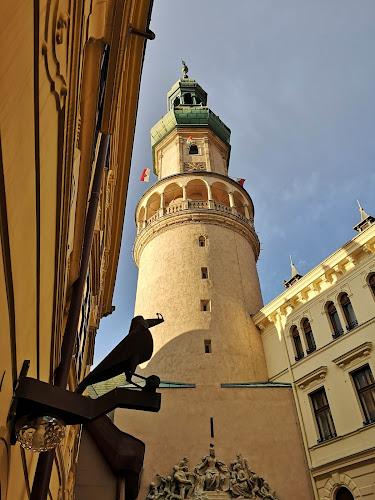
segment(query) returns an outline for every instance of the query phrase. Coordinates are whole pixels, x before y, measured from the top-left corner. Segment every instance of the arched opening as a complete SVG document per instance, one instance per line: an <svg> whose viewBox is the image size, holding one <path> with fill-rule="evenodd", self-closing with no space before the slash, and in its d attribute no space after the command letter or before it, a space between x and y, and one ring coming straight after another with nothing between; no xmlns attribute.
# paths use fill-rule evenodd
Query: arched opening
<svg viewBox="0 0 375 500"><path fill-rule="evenodd" d="M147 201L146 207L147 205L147 220L148 220L153 216L158 213L158 211L160 207L160 194L156 193L152 194Z"/></svg>
<svg viewBox="0 0 375 500"><path fill-rule="evenodd" d="M172 183L168 185L167 185L164 190L164 207L166 208L170 207L171 208L176 206L176 205L181 203L183 199L183 192L182 187L181 187L176 183Z"/></svg>
<svg viewBox="0 0 375 500"><path fill-rule="evenodd" d="M181 98L177 97L174 99L173 106L176 107L180 105L180 99Z"/></svg>
<svg viewBox="0 0 375 500"><path fill-rule="evenodd" d="M145 216L145 208L146 207L142 206L138 214L137 224L138 232L139 232L143 229L143 225Z"/></svg>
<svg viewBox="0 0 375 500"><path fill-rule="evenodd" d="M245 216L245 207L244 209L245 202L243 196L237 191L236 190L233 194L235 206L237 210L237 212L244 216Z"/></svg>
<svg viewBox="0 0 375 500"><path fill-rule="evenodd" d="M227 186L223 183L219 182L214 182L211 187L212 199L216 202L226 206L231 207L230 206L229 194Z"/></svg>
<svg viewBox="0 0 375 500"><path fill-rule="evenodd" d="M335 495L335 500L354 500L354 497L350 491L345 487L340 487L337 491Z"/></svg>
<svg viewBox="0 0 375 500"><path fill-rule="evenodd" d="M295 352L295 360L297 361L304 357L304 354L302 345L299 332L297 326L295 326L295 325L291 327L291 335L293 340Z"/></svg>
<svg viewBox="0 0 375 500"><path fill-rule="evenodd" d="M345 317L346 323L347 323L346 327L348 331L349 331L356 327L358 324L353 308L351 302L347 293L343 293L340 297L340 304Z"/></svg>
<svg viewBox="0 0 375 500"><path fill-rule="evenodd" d="M191 94L189 93L184 93L183 96L185 106L187 103L187 105L191 105L193 104L193 100Z"/></svg>
<svg viewBox="0 0 375 500"><path fill-rule="evenodd" d="M204 181L198 179L194 179L187 184L186 189L186 195L188 200L197 201L207 201L208 199L207 191L207 187Z"/></svg>
<svg viewBox="0 0 375 500"><path fill-rule="evenodd" d="M190 144L189 150L189 154L191 155L195 155L199 154L198 146L196 144L192 144L191 146Z"/></svg>
<svg viewBox="0 0 375 500"><path fill-rule="evenodd" d="M196 95L195 100L197 105L200 105L202 103L201 99L197 96Z"/></svg>
<svg viewBox="0 0 375 500"><path fill-rule="evenodd" d="M373 295L375 298L375 273L373 273L369 275L368 280L368 284Z"/></svg>
<svg viewBox="0 0 375 500"><path fill-rule="evenodd" d="M333 338L336 338L343 334L343 330L341 324L336 308L333 302L328 302L326 305L326 311L329 318L330 322L333 332L332 334Z"/></svg>
<svg viewBox="0 0 375 500"><path fill-rule="evenodd" d="M200 247L204 247L206 244L206 240L205 236L201 235L202 236L199 236L198 240L198 244Z"/></svg>
<svg viewBox="0 0 375 500"><path fill-rule="evenodd" d="M316 350L316 347L310 322L307 318L304 318L301 322L305 337L308 349L307 350L307 355Z"/></svg>

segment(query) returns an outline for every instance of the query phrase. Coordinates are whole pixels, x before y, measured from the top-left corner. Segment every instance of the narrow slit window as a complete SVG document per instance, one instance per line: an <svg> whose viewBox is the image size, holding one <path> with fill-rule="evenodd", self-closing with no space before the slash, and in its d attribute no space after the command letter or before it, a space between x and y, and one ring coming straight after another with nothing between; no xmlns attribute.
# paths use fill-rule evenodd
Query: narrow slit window
<svg viewBox="0 0 375 500"><path fill-rule="evenodd" d="M213 352L211 350L211 340L205 340L204 343L204 349L206 354Z"/></svg>
<svg viewBox="0 0 375 500"><path fill-rule="evenodd" d="M211 301L209 300L201 300L201 311L205 312L209 312L211 309Z"/></svg>
<svg viewBox="0 0 375 500"><path fill-rule="evenodd" d="M208 279L208 271L206 267L202 267L201 270L201 275L202 279Z"/></svg>
<svg viewBox="0 0 375 500"><path fill-rule="evenodd" d="M198 240L198 242L200 247L204 247L206 244L206 238L204 236L200 236Z"/></svg>
<svg viewBox="0 0 375 500"><path fill-rule="evenodd" d="M214 438L214 426L213 417L210 417L210 432L211 438Z"/></svg>

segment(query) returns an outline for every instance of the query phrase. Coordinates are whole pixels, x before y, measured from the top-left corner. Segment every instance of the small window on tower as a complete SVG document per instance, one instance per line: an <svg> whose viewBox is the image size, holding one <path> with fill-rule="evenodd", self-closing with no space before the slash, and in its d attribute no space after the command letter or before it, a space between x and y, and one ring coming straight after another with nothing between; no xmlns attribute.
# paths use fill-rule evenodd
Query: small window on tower
<svg viewBox="0 0 375 500"><path fill-rule="evenodd" d="M199 246L202 247L204 247L206 243L206 238L204 236L200 236L198 242L199 242Z"/></svg>
<svg viewBox="0 0 375 500"><path fill-rule="evenodd" d="M211 310L211 301L209 300L201 300L201 311L206 312L212 311Z"/></svg>
<svg viewBox="0 0 375 500"><path fill-rule="evenodd" d="M202 279L208 279L208 271L206 267L202 267L201 270Z"/></svg>
<svg viewBox="0 0 375 500"><path fill-rule="evenodd" d="M211 350L211 340L205 340L204 343L205 353L209 353L213 352Z"/></svg>
<svg viewBox="0 0 375 500"><path fill-rule="evenodd" d="M189 149L189 153L190 155L194 155L199 154L198 147L197 145L193 144L191 145L190 145Z"/></svg>
<svg viewBox="0 0 375 500"><path fill-rule="evenodd" d="M180 100L178 97L174 99L174 107L176 107L180 105Z"/></svg>
<svg viewBox="0 0 375 500"><path fill-rule="evenodd" d="M187 105L191 105L193 104L192 95L189 93L185 93L184 95L183 93L184 104Z"/></svg>

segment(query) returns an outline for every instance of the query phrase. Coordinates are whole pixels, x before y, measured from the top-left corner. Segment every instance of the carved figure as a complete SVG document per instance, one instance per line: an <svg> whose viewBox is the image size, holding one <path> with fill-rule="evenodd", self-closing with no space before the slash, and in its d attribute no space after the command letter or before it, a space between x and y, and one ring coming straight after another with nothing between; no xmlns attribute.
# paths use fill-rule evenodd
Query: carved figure
<svg viewBox="0 0 375 500"><path fill-rule="evenodd" d="M262 477L254 473L246 459L239 452L231 463L231 470L222 462L216 458L214 446L210 444L210 452L196 466L193 471L189 471L188 458L185 457L175 465L171 476L164 477L158 474L161 483L156 487L155 483L150 483L150 490L146 500L171 500L204 499L206 491L228 491L233 498L256 500L262 499L269 500L277 500L275 492Z"/></svg>
<svg viewBox="0 0 375 500"><path fill-rule="evenodd" d="M211 444L209 455L203 458L203 460L195 467L194 472L199 473L200 470L204 469L205 479L204 485L205 487L205 491L211 491L220 490L221 483L228 483L230 474L228 469L225 464L216 459L215 454L214 446ZM229 488L229 483L227 489Z"/></svg>

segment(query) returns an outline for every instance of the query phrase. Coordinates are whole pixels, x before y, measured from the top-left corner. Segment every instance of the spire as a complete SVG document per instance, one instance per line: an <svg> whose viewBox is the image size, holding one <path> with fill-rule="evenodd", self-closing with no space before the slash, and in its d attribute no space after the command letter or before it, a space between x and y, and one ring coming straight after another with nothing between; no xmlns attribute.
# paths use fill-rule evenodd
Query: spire
<svg viewBox="0 0 375 500"><path fill-rule="evenodd" d="M299 274L293 263L291 255L290 256L291 271L292 275L291 273L291 278L293 278L297 275L299 275Z"/></svg>
<svg viewBox="0 0 375 500"><path fill-rule="evenodd" d="M357 201L361 215L361 222L365 220L365 219L370 216L363 210L363 209L360 204L359 200L357 200Z"/></svg>
<svg viewBox="0 0 375 500"><path fill-rule="evenodd" d="M284 279L283 283L285 287L285 288L289 288L291 286L303 276L301 275L300 275L293 263L291 255L290 256L291 273L291 277L290 279L286 281Z"/></svg>
<svg viewBox="0 0 375 500"><path fill-rule="evenodd" d="M353 229L359 232L361 232L371 225L375 222L375 218L365 212L361 206L359 201L357 200L358 205L361 216L361 221L354 226Z"/></svg>

